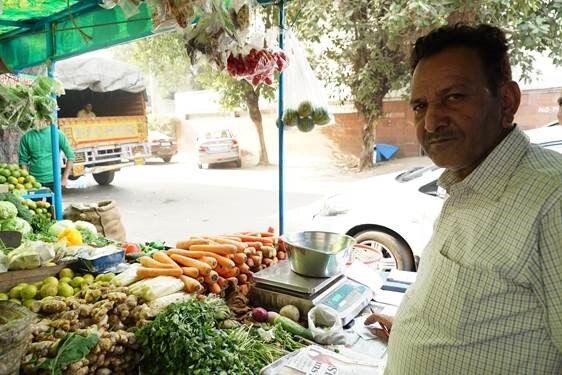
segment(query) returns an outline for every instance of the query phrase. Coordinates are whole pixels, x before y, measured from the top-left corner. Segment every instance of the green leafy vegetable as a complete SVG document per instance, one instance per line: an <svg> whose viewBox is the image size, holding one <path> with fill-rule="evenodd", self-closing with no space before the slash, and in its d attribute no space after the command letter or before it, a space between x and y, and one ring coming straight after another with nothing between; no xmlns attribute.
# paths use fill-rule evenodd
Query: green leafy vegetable
<svg viewBox="0 0 562 375"><path fill-rule="evenodd" d="M103 247L111 244L115 244L116 242L108 239L98 233L94 233L90 230L86 228L82 227L82 228L77 227L77 229L80 233L82 237L82 241L87 244L96 247Z"/></svg>
<svg viewBox="0 0 562 375"><path fill-rule="evenodd" d="M39 368L49 370L51 375L60 375L67 366L84 358L97 343L98 341L98 336L94 334L84 336L73 333L68 334L59 341L55 358L50 358L40 364Z"/></svg>
<svg viewBox="0 0 562 375"><path fill-rule="evenodd" d="M220 329L222 322L229 317L230 311L223 300L209 297L202 300L192 299L170 305L151 322L138 331L137 335L144 354L143 371L150 374L258 374L263 367L288 353L280 341L265 342L254 327L241 326L230 329ZM158 362L153 360L159 358Z"/></svg>
<svg viewBox="0 0 562 375"><path fill-rule="evenodd" d="M0 201L4 201L9 202L16 206L17 212L17 216L18 216L30 223L31 223L32 219L32 215L29 209L23 205L19 199L13 194L8 192L4 193L0 193Z"/></svg>

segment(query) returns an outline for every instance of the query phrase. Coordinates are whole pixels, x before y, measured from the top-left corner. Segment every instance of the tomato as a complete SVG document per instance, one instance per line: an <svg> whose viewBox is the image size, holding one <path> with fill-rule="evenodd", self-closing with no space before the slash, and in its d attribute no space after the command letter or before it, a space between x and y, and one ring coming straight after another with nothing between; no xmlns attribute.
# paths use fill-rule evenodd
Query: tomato
<svg viewBox="0 0 562 375"><path fill-rule="evenodd" d="M124 249L126 254L136 253L141 251L138 245L133 243L126 243L122 245L123 250Z"/></svg>

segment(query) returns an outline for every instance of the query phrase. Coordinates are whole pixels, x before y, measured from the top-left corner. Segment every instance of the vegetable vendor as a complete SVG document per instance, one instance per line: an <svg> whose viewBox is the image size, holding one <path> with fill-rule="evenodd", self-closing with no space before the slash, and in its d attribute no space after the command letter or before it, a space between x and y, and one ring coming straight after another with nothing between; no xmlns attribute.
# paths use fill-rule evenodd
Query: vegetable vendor
<svg viewBox="0 0 562 375"><path fill-rule="evenodd" d="M91 103L86 103L82 109L77 113L77 117L80 118L95 118L96 116L94 112L93 113L93 108Z"/></svg>
<svg viewBox="0 0 562 375"><path fill-rule="evenodd" d="M41 184L53 190L53 183L54 179L53 174L52 158L51 135L51 130L49 126L41 129L31 129L26 132L20 140L19 149L19 163L21 168L29 172ZM62 174L61 183L63 187L67 185L70 174L72 170L75 155L64 133L58 129L60 150L62 150L66 159L66 165Z"/></svg>
<svg viewBox="0 0 562 375"><path fill-rule="evenodd" d="M373 329L373 334L389 336L387 374L560 374L562 364L562 155L530 143L529 139L513 122L522 97L518 84L512 80L506 36L500 29L489 25L472 26L457 25L442 27L417 40L412 53L411 106L419 142L436 165L446 168L438 182L449 193L434 227L434 232L424 251L416 281L407 291L394 319L373 314L364 324L378 322L390 329Z"/></svg>

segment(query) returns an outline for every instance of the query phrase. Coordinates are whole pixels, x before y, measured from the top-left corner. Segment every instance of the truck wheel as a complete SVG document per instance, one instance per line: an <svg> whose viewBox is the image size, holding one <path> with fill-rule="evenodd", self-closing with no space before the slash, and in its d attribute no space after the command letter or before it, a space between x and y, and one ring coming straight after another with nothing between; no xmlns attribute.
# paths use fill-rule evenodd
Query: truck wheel
<svg viewBox="0 0 562 375"><path fill-rule="evenodd" d="M236 168L241 168L242 166L242 161L243 160L240 159L236 160L235 164Z"/></svg>
<svg viewBox="0 0 562 375"><path fill-rule="evenodd" d="M94 174L93 175L94 180L100 185L104 186L105 185L110 185L113 180L115 175L115 171L107 171L103 172Z"/></svg>
<svg viewBox="0 0 562 375"><path fill-rule="evenodd" d="M171 160L171 156L165 156L167 157L162 157L162 158L165 163L169 163Z"/></svg>

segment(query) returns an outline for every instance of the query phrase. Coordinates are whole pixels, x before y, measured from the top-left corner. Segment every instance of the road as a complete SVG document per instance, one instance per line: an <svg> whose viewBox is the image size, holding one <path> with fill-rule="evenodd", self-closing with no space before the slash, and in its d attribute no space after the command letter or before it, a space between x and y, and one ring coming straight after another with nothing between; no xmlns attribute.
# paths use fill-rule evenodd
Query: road
<svg viewBox="0 0 562 375"><path fill-rule="evenodd" d="M113 184L109 186L98 186L91 176L85 177L86 187L65 190L63 197L63 206L73 203L88 203L110 200L116 200L129 241L163 240L169 243L173 243L190 235L227 233L237 231L264 230L271 226L278 228L278 170L276 166L264 167L244 167L240 169L226 167L199 170L191 159L180 155L171 163L165 164L155 159L142 166L127 168L117 173ZM343 173L326 164L320 165L313 163L308 165L288 165L285 171L285 232L304 230L309 219L298 210L348 183L377 172L371 172L367 174ZM386 168L380 168L380 173L385 172Z"/></svg>

